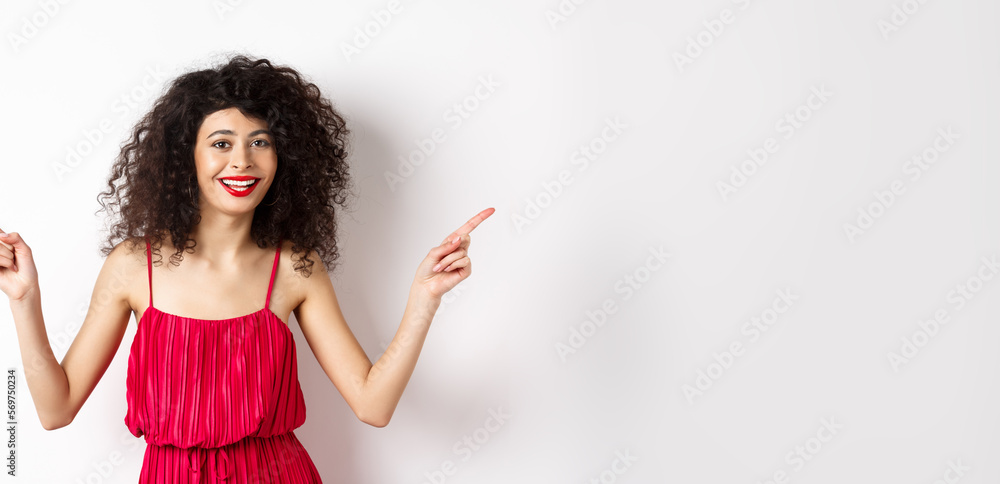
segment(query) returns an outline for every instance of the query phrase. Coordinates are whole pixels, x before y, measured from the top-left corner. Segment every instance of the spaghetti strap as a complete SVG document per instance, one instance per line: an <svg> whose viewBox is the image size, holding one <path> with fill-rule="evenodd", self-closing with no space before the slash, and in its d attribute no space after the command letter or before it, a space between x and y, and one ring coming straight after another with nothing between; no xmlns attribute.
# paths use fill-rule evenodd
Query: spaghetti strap
<svg viewBox="0 0 1000 484"><path fill-rule="evenodd" d="M152 280L152 274L151 251L150 244L148 236L145 237L146 242L147 264L148 271L149 291L149 307L153 307Z"/></svg>
<svg viewBox="0 0 1000 484"><path fill-rule="evenodd" d="M268 309L274 281L274 279L279 260L281 241L280 237L279 239L276 248L275 256L269 282L269 287L268 287L266 300L264 308Z"/></svg>

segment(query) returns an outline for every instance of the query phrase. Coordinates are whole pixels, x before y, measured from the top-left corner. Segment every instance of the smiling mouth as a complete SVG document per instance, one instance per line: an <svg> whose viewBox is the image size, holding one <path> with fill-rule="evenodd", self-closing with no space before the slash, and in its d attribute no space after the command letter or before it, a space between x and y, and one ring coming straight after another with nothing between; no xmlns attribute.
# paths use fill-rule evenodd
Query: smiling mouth
<svg viewBox="0 0 1000 484"><path fill-rule="evenodd" d="M228 177L220 178L219 181L225 190L232 195L238 197L248 196L254 189L260 179L255 177L243 176L237 177Z"/></svg>

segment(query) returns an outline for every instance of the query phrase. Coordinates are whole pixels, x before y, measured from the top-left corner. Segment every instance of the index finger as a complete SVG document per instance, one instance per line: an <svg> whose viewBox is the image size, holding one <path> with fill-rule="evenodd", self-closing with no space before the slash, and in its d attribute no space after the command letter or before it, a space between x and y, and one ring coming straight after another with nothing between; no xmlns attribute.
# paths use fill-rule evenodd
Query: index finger
<svg viewBox="0 0 1000 484"><path fill-rule="evenodd" d="M448 236L446 240L449 240L456 235L461 235L463 236L469 234L474 229L483 221L495 212L495 209L491 207L480 212L458 229Z"/></svg>

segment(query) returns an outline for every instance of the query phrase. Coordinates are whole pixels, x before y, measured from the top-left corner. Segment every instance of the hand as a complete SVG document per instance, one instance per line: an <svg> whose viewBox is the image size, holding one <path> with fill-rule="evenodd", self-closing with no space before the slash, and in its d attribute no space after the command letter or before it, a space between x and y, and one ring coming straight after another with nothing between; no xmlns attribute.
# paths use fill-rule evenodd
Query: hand
<svg viewBox="0 0 1000 484"><path fill-rule="evenodd" d="M25 297L33 288L37 287L38 279L36 268L31 254L31 250L17 232L13 233L0 235L0 289L7 295L10 300L19 300Z"/></svg>
<svg viewBox="0 0 1000 484"><path fill-rule="evenodd" d="M495 208L488 208L475 216L447 237L442 244L432 249L421 263L418 268L414 283L418 285L431 297L439 299L446 293L471 274L471 261L467 254L471 239L470 232L474 229L483 221L495 212Z"/></svg>

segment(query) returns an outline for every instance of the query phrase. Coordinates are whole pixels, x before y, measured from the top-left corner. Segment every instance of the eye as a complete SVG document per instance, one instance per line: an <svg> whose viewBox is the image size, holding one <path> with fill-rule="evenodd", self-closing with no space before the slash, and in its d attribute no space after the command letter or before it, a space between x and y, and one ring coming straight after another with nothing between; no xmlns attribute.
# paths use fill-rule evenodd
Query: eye
<svg viewBox="0 0 1000 484"><path fill-rule="evenodd" d="M258 147L266 147L270 146L270 142L264 139L257 139L252 142L252 145Z"/></svg>
<svg viewBox="0 0 1000 484"><path fill-rule="evenodd" d="M212 144L212 146L218 148L222 149L226 148L230 145L227 141L221 140Z"/></svg>

